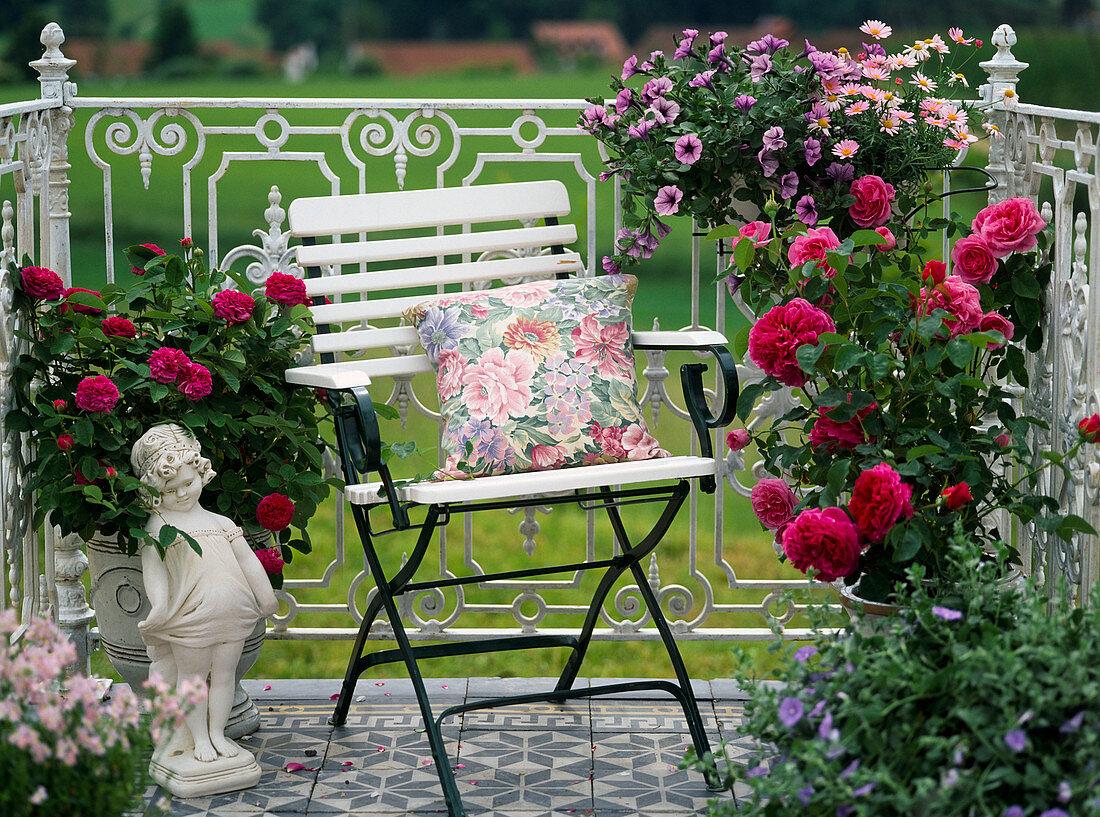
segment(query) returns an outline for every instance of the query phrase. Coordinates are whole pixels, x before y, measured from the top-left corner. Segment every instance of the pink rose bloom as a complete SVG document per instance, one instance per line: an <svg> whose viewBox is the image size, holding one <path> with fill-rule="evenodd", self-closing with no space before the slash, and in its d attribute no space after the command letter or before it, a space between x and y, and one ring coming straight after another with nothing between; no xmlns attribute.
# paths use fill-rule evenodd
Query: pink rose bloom
<svg viewBox="0 0 1100 817"><path fill-rule="evenodd" d="M469 365L462 377L463 389L462 398L472 417L476 419L487 418L499 426L505 424L509 417L519 416L525 413L532 399L530 383L535 371L534 359L527 352L514 350L505 355L499 347L487 351L476 364Z"/></svg>
<svg viewBox="0 0 1100 817"><path fill-rule="evenodd" d="M739 238L748 238L753 242L753 246L757 248L766 246L771 240L771 232L772 226L770 223L761 221L754 221L739 227Z"/></svg>
<svg viewBox="0 0 1100 817"><path fill-rule="evenodd" d="M40 300L58 300L63 297L65 290L62 280L58 274L53 271L43 267L29 266L21 269L21 279L24 292L32 298Z"/></svg>
<svg viewBox="0 0 1100 817"><path fill-rule="evenodd" d="M535 445L531 450L530 454L532 465L535 470L546 470L558 468L565 462L565 453L563 448L559 446L543 445Z"/></svg>
<svg viewBox="0 0 1100 817"><path fill-rule="evenodd" d="M457 394L462 389L462 380L468 360L455 349L442 349L438 357L437 388L441 399L445 400Z"/></svg>
<svg viewBox="0 0 1100 817"><path fill-rule="evenodd" d="M753 486L750 497L753 510L761 524L769 530L778 530L791 520L793 510L798 503L798 499L784 480L775 478L764 478Z"/></svg>
<svg viewBox="0 0 1100 817"><path fill-rule="evenodd" d="M255 300L250 296L236 290L223 290L214 295L212 302L213 310L216 316L224 320L231 325L246 322L251 318Z"/></svg>
<svg viewBox="0 0 1100 817"><path fill-rule="evenodd" d="M1012 436L1007 433L1003 433L995 437L995 443L1002 448L1006 448L1012 446L1014 442Z"/></svg>
<svg viewBox="0 0 1100 817"><path fill-rule="evenodd" d="M162 347L151 352L148 362L152 379L163 384L174 383L191 363L190 358L181 350L168 347Z"/></svg>
<svg viewBox="0 0 1100 817"><path fill-rule="evenodd" d="M136 326L129 320L120 316L112 316L102 320L101 324L101 328L105 335L112 336L118 336L126 338L132 338L136 337L137 331Z"/></svg>
<svg viewBox="0 0 1100 817"><path fill-rule="evenodd" d="M212 390L212 375L206 367L196 363L190 363L180 374L178 385L179 391L192 401L196 401L210 394Z"/></svg>
<svg viewBox="0 0 1100 817"><path fill-rule="evenodd" d="M265 287L265 294L268 299L276 303L287 306L302 305L310 305L311 301L306 293L305 282L293 275L281 272L274 272L268 278Z"/></svg>
<svg viewBox="0 0 1100 817"><path fill-rule="evenodd" d="M861 550L858 530L844 510L834 507L823 509L808 509L799 514L783 532L782 543L783 550L793 566L805 573L812 568L817 571L816 580L830 582L851 574L857 568Z"/></svg>
<svg viewBox="0 0 1100 817"><path fill-rule="evenodd" d="M628 459L633 461L664 457L669 456L669 452L661 449L656 439L652 437L644 424L632 423L623 432L621 440Z"/></svg>
<svg viewBox="0 0 1100 817"><path fill-rule="evenodd" d="M735 429L728 432L726 436L726 444L728 449L732 451L741 451L752 441L749 432L744 429Z"/></svg>
<svg viewBox="0 0 1100 817"><path fill-rule="evenodd" d="M803 386L810 378L797 363L796 352L801 345L817 343L819 334L826 332L835 332L836 327L829 315L801 298L796 298L788 303L774 307L757 321L750 331L748 352L753 362L767 374L775 377L788 386Z"/></svg>
<svg viewBox="0 0 1100 817"><path fill-rule="evenodd" d="M603 427L594 421L589 428L589 433L593 440L600 446L602 455L620 460L627 458L627 452L623 445L622 440L625 429L621 427Z"/></svg>
<svg viewBox="0 0 1100 817"><path fill-rule="evenodd" d="M267 574L276 575L282 573L284 562L278 547L272 547L255 551L256 556Z"/></svg>
<svg viewBox="0 0 1100 817"><path fill-rule="evenodd" d="M102 375L86 377L79 382L75 395L75 403L78 408L95 413L107 413L111 412L119 400L121 395L117 387L109 377Z"/></svg>
<svg viewBox="0 0 1100 817"><path fill-rule="evenodd" d="M881 226L874 229L877 233L887 239L886 243L882 244L876 245L876 249L881 252L887 252L893 250L897 244L896 238L890 230L883 226Z"/></svg>
<svg viewBox="0 0 1100 817"><path fill-rule="evenodd" d="M863 471L855 481L848 509L861 533L871 542L881 542L900 517L911 518L914 512L910 501L912 493L911 487L903 482L899 474L888 463L881 463L871 469Z"/></svg>
<svg viewBox="0 0 1100 817"><path fill-rule="evenodd" d="M1014 334L1014 326L1010 320L998 313L994 312L989 312L982 316L981 320L978 327L979 331L997 331L1004 335L1006 341L1012 339ZM1001 343L990 343L988 348L992 350L1001 348L1005 345Z"/></svg>
<svg viewBox="0 0 1100 817"><path fill-rule="evenodd" d="M851 182L850 193L856 197L856 201L849 209L849 213L855 223L861 227L872 228L885 224L890 218L891 206L895 197L895 188L877 175L866 175Z"/></svg>
<svg viewBox="0 0 1100 817"><path fill-rule="evenodd" d="M975 233L957 240L952 247L951 256L954 271L961 279L971 284L988 283L992 278L999 266L991 248L980 234Z"/></svg>
<svg viewBox="0 0 1100 817"><path fill-rule="evenodd" d="M601 326L595 316L587 315L581 321L580 326L573 329L571 335L574 346L574 357L578 362L595 365L599 375L621 379L628 379L634 375L633 359L627 352L630 334L627 324L623 322Z"/></svg>
<svg viewBox="0 0 1100 817"><path fill-rule="evenodd" d="M518 307L534 306L540 304L549 298L556 285L554 281L538 281L500 289L496 295L507 305Z"/></svg>
<svg viewBox="0 0 1100 817"><path fill-rule="evenodd" d="M1001 258L1013 252L1021 252L1033 249L1037 244L1037 234L1045 228L1046 224L1042 219L1031 199L1026 197L1014 197L984 208L976 217L972 224L972 231L981 235L988 245L996 258Z"/></svg>
<svg viewBox="0 0 1100 817"><path fill-rule="evenodd" d="M857 445L874 441L875 437L866 433L862 426L863 419L878 407L876 402L859 410L852 419L842 422L834 421L828 417L829 408L823 409L815 421L809 436L809 443L813 448L831 451L838 449L854 449Z"/></svg>
<svg viewBox="0 0 1100 817"><path fill-rule="evenodd" d="M952 338L970 332L979 327L983 314L978 290L954 274L945 279L943 283L930 289L922 287L920 299L923 305L920 310L921 316L929 314L936 309L943 309L951 314L945 321L949 326Z"/></svg>
<svg viewBox="0 0 1100 817"><path fill-rule="evenodd" d="M826 252L837 248L841 242L834 232L828 227L821 227L808 230L807 234L796 237L788 251L788 257L792 268L798 268L810 260L818 260L817 266L822 269L825 277L831 278L835 276L836 270L830 267L825 261Z"/></svg>

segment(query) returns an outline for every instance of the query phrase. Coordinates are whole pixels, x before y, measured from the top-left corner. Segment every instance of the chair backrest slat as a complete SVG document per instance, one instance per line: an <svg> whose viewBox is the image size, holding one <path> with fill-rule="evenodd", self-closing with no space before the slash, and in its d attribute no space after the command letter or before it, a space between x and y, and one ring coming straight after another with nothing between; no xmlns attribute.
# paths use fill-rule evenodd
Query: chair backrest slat
<svg viewBox="0 0 1100 817"><path fill-rule="evenodd" d="M288 210L288 219L292 235L299 237L329 236L353 233L504 221L529 221L549 217L560 217L569 214L569 199L565 186L558 180L520 183L349 195L301 198L292 202Z"/></svg>

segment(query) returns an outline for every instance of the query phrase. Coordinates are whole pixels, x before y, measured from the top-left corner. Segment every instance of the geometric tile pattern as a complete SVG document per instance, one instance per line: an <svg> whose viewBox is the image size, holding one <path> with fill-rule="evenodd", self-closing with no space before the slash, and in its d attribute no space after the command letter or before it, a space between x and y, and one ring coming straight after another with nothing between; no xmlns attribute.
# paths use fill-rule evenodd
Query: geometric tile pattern
<svg viewBox="0 0 1100 817"><path fill-rule="evenodd" d="M705 815L710 799L731 797L730 792L711 793L698 773L677 768L690 742L679 703L661 692L634 693L574 700L559 705L541 702L463 713L443 721L448 756L468 815L527 817L571 814L599 817ZM254 789L211 797L172 801L158 786L147 791L147 814L192 815L418 815L447 813L418 708L407 684L387 680L386 691L360 685L345 727L335 728L327 723L334 704L316 691L330 689L334 682L272 682L273 690L261 690L262 680L249 689L261 712L261 729L241 742L255 754L264 774ZM743 697L733 685L719 685L696 682L695 689L708 736L716 750L723 740L731 763L752 748L735 732L743 711ZM427 679L434 711L466 701L551 689L556 679ZM288 762L304 763L306 770L290 773L284 768Z"/></svg>

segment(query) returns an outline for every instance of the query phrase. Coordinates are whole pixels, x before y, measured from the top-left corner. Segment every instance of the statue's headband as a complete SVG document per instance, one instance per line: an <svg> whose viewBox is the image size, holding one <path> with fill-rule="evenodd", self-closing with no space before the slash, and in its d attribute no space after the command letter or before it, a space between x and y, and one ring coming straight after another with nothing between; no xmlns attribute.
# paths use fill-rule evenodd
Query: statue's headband
<svg viewBox="0 0 1100 817"><path fill-rule="evenodd" d="M176 424L160 424L148 430L134 445L131 454L131 465L139 479L143 477L155 461L165 453L178 453L197 452L201 449L196 439L184 428Z"/></svg>

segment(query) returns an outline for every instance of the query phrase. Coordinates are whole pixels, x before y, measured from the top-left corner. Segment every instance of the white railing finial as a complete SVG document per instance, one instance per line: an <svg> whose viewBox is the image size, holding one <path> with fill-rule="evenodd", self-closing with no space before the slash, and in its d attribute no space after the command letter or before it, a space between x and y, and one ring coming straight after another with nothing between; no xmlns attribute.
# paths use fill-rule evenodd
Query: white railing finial
<svg viewBox="0 0 1100 817"><path fill-rule="evenodd" d="M50 22L43 28L39 40L46 49L42 57L28 64L38 72L41 86L43 99L59 102L70 99L76 92L76 85L68 81L68 72L77 62L66 57L59 48L66 39L62 29L56 22Z"/></svg>

